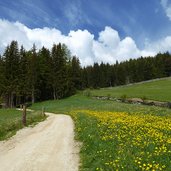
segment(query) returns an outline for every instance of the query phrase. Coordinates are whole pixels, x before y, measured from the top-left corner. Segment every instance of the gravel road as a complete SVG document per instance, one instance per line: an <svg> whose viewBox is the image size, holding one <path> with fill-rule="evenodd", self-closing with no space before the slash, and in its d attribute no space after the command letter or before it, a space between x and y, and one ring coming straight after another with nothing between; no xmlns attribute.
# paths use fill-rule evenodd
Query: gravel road
<svg viewBox="0 0 171 171"><path fill-rule="evenodd" d="M32 128L33 127L28 127L18 131L16 135L6 141L0 141L0 171L78 171L79 163L79 147L78 143L74 141L74 125L72 120L70 116L64 115L58 115L47 113L49 116L45 121L41 122Z"/></svg>

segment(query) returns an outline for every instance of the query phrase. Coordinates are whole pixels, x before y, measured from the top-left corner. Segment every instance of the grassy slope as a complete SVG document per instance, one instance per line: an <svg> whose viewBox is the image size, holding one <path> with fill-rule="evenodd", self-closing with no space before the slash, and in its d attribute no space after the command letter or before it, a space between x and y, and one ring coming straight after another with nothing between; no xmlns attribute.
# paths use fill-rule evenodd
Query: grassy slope
<svg viewBox="0 0 171 171"><path fill-rule="evenodd" d="M83 143L80 154L81 154L81 164L82 162L81 170L87 171L96 170L116 170L116 168L123 170L129 168L129 170L141 170L140 166L145 168L148 164L157 170L158 167L163 168L163 170L167 170L171 169L170 162L170 153L167 151L158 156L149 156L146 154L156 154L154 152L156 147L160 149L162 143L156 141L152 146L146 146L141 149L144 143L144 139L141 143L139 148L134 148L135 146L131 147L132 143L128 138L135 139L134 132L128 136L131 130L139 131L139 127L142 134L146 135L146 132L142 129L148 130L149 124L155 123L149 128L153 128L156 133L162 133L162 141L164 134L166 139L170 137L170 131L164 129L165 123L161 129L155 128L155 124L159 122L159 126L163 121L171 118L171 110L169 109L150 106L146 106L131 104L127 104L104 100L98 100L83 96L81 93L74 96L62 100L50 101L46 101L41 103L37 103L32 106L33 109L40 110L44 107L46 107L46 111L57 113L64 113L69 114L73 117L75 124L76 138ZM92 92L97 95L108 95L120 97L121 95L126 94L131 97L141 97L145 96L151 99L170 101L169 93L170 87L171 79L167 79L143 84L124 87L120 87L111 89L103 89L99 91L96 90ZM21 118L21 113L17 111L5 111L1 110L0 113L0 126L3 128L8 128L7 133L9 132L14 133L16 128L10 123L14 120L21 123L20 116ZM117 124L117 128L113 128L114 124L110 121L117 121L114 115L118 112L124 112L128 113L128 117L123 116L123 118L119 116L119 123L122 119L122 124ZM102 116L105 120L100 120L96 117L92 115L88 115L84 110L88 110L91 114L94 110L100 118ZM136 117L138 121L144 118L143 124L138 127L134 127L134 123L136 126L136 120L131 120ZM107 136L115 137L115 139L105 140L100 139ZM148 123L148 116L155 115L155 122L152 117L150 119L152 123ZM107 111L113 111L112 115L108 117ZM118 139L114 136L121 136L120 142L118 145ZM139 162L138 160L145 162L138 165L134 162ZM122 159L118 165L119 154ZM126 140L122 140L122 135L126 136ZM121 149L125 150L124 152L116 153ZM170 145L166 144L169 151L171 149ZM129 128L128 133L125 132L125 128ZM128 123L133 123L130 128L128 124ZM163 120L159 119L162 115ZM150 138L147 142L151 143ZM141 154L145 149L145 153ZM130 114L134 117L129 117ZM83 110L80 112L76 110ZM8 133L4 136L7 137ZM4 125L8 123L10 125ZM138 138L139 138L139 134L137 134ZM166 166L169 169L165 169Z"/></svg>
<svg viewBox="0 0 171 171"><path fill-rule="evenodd" d="M10 137L16 133L16 131L22 128L23 128L22 121L21 123L22 116L22 112L14 109L0 109L0 140L3 140ZM45 119L44 117L40 115L40 112L27 112L27 125L34 124Z"/></svg>
<svg viewBox="0 0 171 171"><path fill-rule="evenodd" d="M133 104L127 104L116 102L104 100L99 100L84 96L81 93L76 95L62 100L51 101L47 101L40 103L36 103L31 107L36 110L40 110L44 106L46 107L46 111L57 113L64 113L69 114L73 117L75 124L76 139L84 143L80 151L81 161L81 166L80 170L85 171L90 171L99 170L103 171L108 170L126 170L129 168L130 171L143 169L138 167L147 167L142 165L147 164L155 170L158 170L157 167L166 167L168 168L163 170L171 169L170 162L170 153L166 152L158 157L153 156L148 156L149 153L154 155L154 147L159 147L163 144L155 141L152 147L143 145L146 140L150 145L153 140L150 136L147 141L146 134L146 130L150 130L147 128L151 124L151 129L157 123L162 124L158 121L160 121L160 116L164 117L163 118L163 123L165 119L171 117L171 110L166 108L162 108L150 106L146 106ZM119 117L118 119L123 121L123 124L117 124L117 127L114 129L115 124L111 123L112 120L116 120L114 115L118 112L125 112L134 117ZM133 132L140 131L142 139L139 147L132 144L132 140L137 138L140 135ZM107 119L101 121L96 117L92 115L89 115L83 110L94 111L98 114ZM131 119L136 117L138 121L144 118L144 123L137 128L133 126L137 124L135 119ZM162 134L167 138L171 137L169 131L164 130L164 126L162 132ZM114 137L114 139L106 140L104 141L102 138L108 135ZM113 113L111 117L105 116L107 111L112 111ZM136 159L139 162L139 160L144 162L139 164L135 163ZM148 123L148 115L152 123L154 124ZM118 142L117 138L114 136L121 137L120 141ZM133 123L133 125L129 126L128 123ZM119 149L123 149L121 153L117 153L121 150ZM151 118L152 114L156 119ZM124 128L128 128L126 133ZM130 130L132 131L130 136ZM124 136L127 139L123 139ZM168 151L170 148L168 145ZM145 149L145 153L142 153ZM155 131L159 129L157 128ZM156 134L158 135L158 131ZM84 111L77 111L82 110Z"/></svg>
<svg viewBox="0 0 171 171"><path fill-rule="evenodd" d="M149 137L147 141L146 134L146 130L150 130L147 128L151 124L151 128L155 127L155 123L160 123L160 116L164 117L163 118L163 123L165 119L171 117L171 110L166 108L162 108L150 106L137 105L133 104L127 104L116 102L109 101L105 100L99 100L84 96L81 93L76 95L62 100L52 101L47 101L40 103L36 103L31 107L36 110L40 110L44 106L46 107L46 111L57 113L64 113L69 114L73 117L75 124L76 139L84 143L80 151L81 159L81 166L80 170L85 171L90 171L99 170L103 171L108 170L125 170L129 168L130 171L137 170L142 170L142 164L148 164L156 170L158 170L157 167L167 167L168 168L163 170L171 169L171 167L168 161L170 161L170 153L166 152L158 157L153 156L153 155L148 158L148 154L154 154L154 147L159 147L164 143L154 142L152 148L151 145L143 147L146 139L147 143L151 144L153 140ZM112 128L115 124L109 122L117 119L113 118L117 112L125 112L134 117L127 117L129 118L122 117L118 119L123 121L123 124L117 124L116 129ZM134 131L140 131L142 139L140 145L136 147L134 144L133 147L131 139L139 138L139 134L135 134ZM94 116L89 115L83 110L94 111L98 113L99 114L107 120L101 121ZM136 117L138 121L144 118L144 123L138 127L134 127L134 123L136 126L136 119L131 120ZM166 131L163 126L162 134L167 138L170 138L170 133ZM101 140L108 135L114 137L114 139L106 140ZM113 115L110 117L105 116L107 111L112 111ZM141 160L144 162L139 164L135 163L136 160ZM121 136L121 140L119 142L115 136ZM154 124L148 123L148 115L152 123ZM131 128L127 125L132 123ZM121 150L119 149L123 149L121 153L117 153ZM156 119L151 118L152 114ZM133 133L129 134L131 129ZM128 128L127 133L125 129L125 128ZM123 139L122 135L123 136L127 139ZM144 154L141 153L145 150ZM170 148L168 145L168 151ZM126 119L126 123L124 123ZM159 129L157 128L155 131ZM158 131L156 134L158 135ZM82 110L84 111L77 111Z"/></svg>
<svg viewBox="0 0 171 171"><path fill-rule="evenodd" d="M57 101L52 100L39 103L35 103L32 107L32 109L37 110L41 110L42 107L45 107L45 110L50 112L59 113L69 113L70 111L77 110L82 110L86 109L88 110L107 111L123 112L125 111L129 113L140 112L144 113L144 114L148 113L152 113L156 115L169 115L171 114L171 110L169 109L151 106L147 106L132 104L126 104L118 102L109 101L105 100L99 100L93 99L89 97L83 96L82 93L80 93L78 94L73 96L62 100L55 100Z"/></svg>
<svg viewBox="0 0 171 171"><path fill-rule="evenodd" d="M171 92L171 77L165 79L148 82L137 84L130 85L126 86L122 86L110 88L106 88L98 90L93 90L91 91L92 95L101 96L110 96L119 98L120 97L124 95L125 95L128 97L137 97L141 98L145 97L148 99L152 100L167 101L171 101L171 97L169 92Z"/></svg>

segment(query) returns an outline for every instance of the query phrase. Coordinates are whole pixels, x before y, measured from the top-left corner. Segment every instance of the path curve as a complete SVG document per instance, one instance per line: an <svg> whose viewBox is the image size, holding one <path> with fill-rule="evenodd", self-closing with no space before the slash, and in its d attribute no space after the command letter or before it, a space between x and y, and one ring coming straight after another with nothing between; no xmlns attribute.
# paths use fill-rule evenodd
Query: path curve
<svg viewBox="0 0 171 171"><path fill-rule="evenodd" d="M72 120L70 116L66 115L57 115L50 113L45 113L50 116L44 121L39 123L35 126L33 128L29 127L19 130L16 135L6 141L0 141L0 171L78 171L79 163L79 145L74 140L74 125Z"/></svg>

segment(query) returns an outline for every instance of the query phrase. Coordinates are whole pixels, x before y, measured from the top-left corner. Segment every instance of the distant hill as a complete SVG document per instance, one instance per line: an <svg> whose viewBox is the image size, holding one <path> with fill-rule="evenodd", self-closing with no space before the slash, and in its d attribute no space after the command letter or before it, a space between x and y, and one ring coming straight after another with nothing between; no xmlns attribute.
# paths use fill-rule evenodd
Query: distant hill
<svg viewBox="0 0 171 171"><path fill-rule="evenodd" d="M112 87L99 89L97 90L92 90L91 92L93 96L108 96L115 97L120 98L118 97L124 96L132 98L138 97L141 98L146 98L152 100L167 101L171 101L171 77L167 77L167 78L158 79L141 82L133 84L131 84L123 86Z"/></svg>

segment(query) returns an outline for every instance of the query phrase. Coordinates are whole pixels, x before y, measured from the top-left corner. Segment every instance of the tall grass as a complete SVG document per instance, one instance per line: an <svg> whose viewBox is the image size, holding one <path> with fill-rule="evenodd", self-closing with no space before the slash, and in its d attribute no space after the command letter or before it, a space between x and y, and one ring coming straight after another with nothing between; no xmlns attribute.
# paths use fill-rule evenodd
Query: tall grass
<svg viewBox="0 0 171 171"><path fill-rule="evenodd" d="M0 140L3 140L8 138L14 135L19 129L23 128L22 119L22 112L14 109L1 109L0 112ZM41 121L45 119L46 118L41 115L41 112L27 112L27 126L28 126L32 124L36 124L36 123Z"/></svg>

